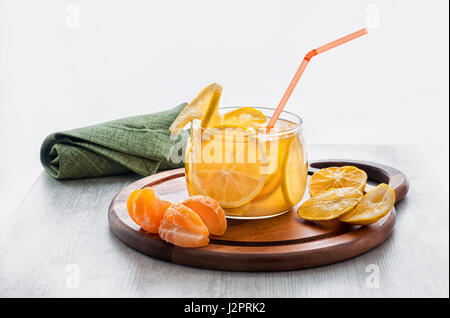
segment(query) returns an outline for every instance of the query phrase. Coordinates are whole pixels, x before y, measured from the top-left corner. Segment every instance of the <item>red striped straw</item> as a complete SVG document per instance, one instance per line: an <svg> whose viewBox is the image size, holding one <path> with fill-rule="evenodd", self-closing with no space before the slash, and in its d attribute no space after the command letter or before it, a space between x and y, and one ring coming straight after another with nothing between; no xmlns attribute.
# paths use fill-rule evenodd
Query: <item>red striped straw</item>
<svg viewBox="0 0 450 318"><path fill-rule="evenodd" d="M345 36L334 41L314 49L307 53L290 83L281 100L273 115L270 120L267 126L267 131L273 128L283 109L296 86L305 69L312 57L331 49L345 43L364 35L368 33L366 27L360 30Z"/></svg>

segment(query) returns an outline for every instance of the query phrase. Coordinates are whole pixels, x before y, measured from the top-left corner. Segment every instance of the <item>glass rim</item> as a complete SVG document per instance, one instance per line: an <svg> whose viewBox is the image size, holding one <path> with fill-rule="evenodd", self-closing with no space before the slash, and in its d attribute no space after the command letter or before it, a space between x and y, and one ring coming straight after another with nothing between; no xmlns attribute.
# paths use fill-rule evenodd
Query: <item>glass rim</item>
<svg viewBox="0 0 450 318"><path fill-rule="evenodd" d="M294 127L280 131L274 131L273 129L269 133L263 132L248 133L247 136L270 137L277 137L285 135L289 135L296 132L300 130L303 124L303 119L299 116L289 111L283 110L280 114L279 119L283 119L282 116L283 114L291 116L295 119L295 122L287 120L296 125ZM274 108L262 106L252 106L253 109L269 111L273 113L276 109ZM224 106L217 109L222 110L232 110L241 108L246 106ZM219 133L214 133L214 128L205 128L199 127L194 129L199 129L202 131L208 130L209 135L219 135ZM272 118L269 115L268 119ZM192 122L191 127L192 129Z"/></svg>

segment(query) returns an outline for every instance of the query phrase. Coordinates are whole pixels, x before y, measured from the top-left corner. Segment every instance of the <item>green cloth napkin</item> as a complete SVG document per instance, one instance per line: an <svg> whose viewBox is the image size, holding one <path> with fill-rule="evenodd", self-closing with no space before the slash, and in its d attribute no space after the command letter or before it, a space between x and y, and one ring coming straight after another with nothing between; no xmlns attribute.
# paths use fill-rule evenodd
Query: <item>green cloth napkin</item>
<svg viewBox="0 0 450 318"><path fill-rule="evenodd" d="M160 170L182 167L184 160L180 160L180 156L173 156L179 160L171 161L172 150L179 151L178 145L184 145L188 137L188 131L184 131L176 138L172 137L168 129L174 120L187 103L183 103L169 110L161 112L116 120L82 128L50 134L42 143L40 156L42 165L50 176L56 179L70 179L114 175L129 172L134 172L144 176L153 174Z"/></svg>

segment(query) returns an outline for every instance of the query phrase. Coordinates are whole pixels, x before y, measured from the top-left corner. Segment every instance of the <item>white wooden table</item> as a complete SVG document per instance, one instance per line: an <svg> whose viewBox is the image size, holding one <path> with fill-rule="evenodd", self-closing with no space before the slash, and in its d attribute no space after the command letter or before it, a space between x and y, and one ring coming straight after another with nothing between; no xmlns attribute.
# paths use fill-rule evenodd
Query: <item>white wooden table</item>
<svg viewBox="0 0 450 318"><path fill-rule="evenodd" d="M107 216L109 202L121 188L139 177L125 176L58 182L42 173L18 209L0 230L0 297L92 297L263 297L391 297L430 296L449 297L449 212L448 195L439 184L419 150L409 146L329 146L308 146L309 159L355 159L372 161L393 166L404 172L410 180L410 191L405 200L397 205L397 223L393 235L381 246L359 257L340 263L311 269L285 272L259 273L247 273L216 271L185 267L150 258L135 251L121 243L109 230Z"/></svg>

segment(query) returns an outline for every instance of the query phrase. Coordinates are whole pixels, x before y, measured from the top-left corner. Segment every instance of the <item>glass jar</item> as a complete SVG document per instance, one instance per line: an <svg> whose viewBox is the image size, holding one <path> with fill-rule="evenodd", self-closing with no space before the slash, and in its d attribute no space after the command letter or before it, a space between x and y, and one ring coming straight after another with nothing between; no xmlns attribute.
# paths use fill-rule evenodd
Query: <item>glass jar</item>
<svg viewBox="0 0 450 318"><path fill-rule="evenodd" d="M307 182L307 158L301 131L302 121L299 116L283 110L274 128L267 132L265 128L248 128L236 126L213 128L201 128L199 121L194 121L191 125L190 137L187 144L185 164L187 188L190 195L207 195L217 200L226 213L227 218L246 219L266 218L283 214L300 202L304 194ZM265 115L269 119L274 112L272 108L254 107ZM239 107L225 107L218 110L222 114L232 111Z"/></svg>

